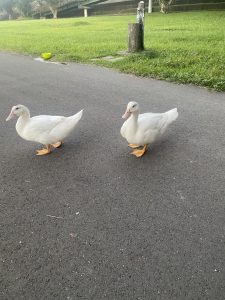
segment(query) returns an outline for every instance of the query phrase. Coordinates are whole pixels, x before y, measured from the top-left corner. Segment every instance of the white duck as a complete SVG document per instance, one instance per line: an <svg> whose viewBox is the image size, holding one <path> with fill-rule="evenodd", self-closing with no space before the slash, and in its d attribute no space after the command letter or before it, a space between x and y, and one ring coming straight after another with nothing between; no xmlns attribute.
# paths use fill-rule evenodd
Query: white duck
<svg viewBox="0 0 225 300"><path fill-rule="evenodd" d="M61 146L63 141L69 134L77 124L81 118L83 113L83 110L72 116L68 117L61 116L41 115L33 117L30 117L30 111L26 106L19 104L20 105L13 106L9 115L6 120L7 121L16 116L19 117L16 124L16 128L17 132L22 138L26 140L41 143L47 147L37 151L37 155L44 155L49 153L52 151L52 147L57 148Z"/></svg>
<svg viewBox="0 0 225 300"><path fill-rule="evenodd" d="M170 124L177 119L178 115L177 108L171 110L164 113L149 113L139 114L139 106L137 102L132 101L128 103L125 113L121 118L128 118L124 123L121 128L121 135L127 140L129 144L128 146L132 148L138 148L139 146L143 146L143 148L139 150L138 149L134 150L131 154L135 155L137 157L141 157L146 152L148 144L153 143L157 139L164 133L168 126Z"/></svg>

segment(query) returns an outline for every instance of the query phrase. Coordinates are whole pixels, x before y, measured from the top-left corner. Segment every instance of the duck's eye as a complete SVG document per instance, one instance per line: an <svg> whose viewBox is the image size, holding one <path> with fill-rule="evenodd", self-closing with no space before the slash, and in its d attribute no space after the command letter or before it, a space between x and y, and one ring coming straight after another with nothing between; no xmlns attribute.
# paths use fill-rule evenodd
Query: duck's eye
<svg viewBox="0 0 225 300"><path fill-rule="evenodd" d="M20 107L16 107L16 110L20 109L18 108Z"/></svg>
<svg viewBox="0 0 225 300"><path fill-rule="evenodd" d="M135 104L131 107L133 108L137 105Z"/></svg>

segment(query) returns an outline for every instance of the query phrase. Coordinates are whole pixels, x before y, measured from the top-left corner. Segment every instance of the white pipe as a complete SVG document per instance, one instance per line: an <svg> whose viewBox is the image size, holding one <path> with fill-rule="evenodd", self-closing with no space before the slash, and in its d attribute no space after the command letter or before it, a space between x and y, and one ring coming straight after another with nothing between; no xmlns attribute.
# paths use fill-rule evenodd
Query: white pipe
<svg viewBox="0 0 225 300"><path fill-rule="evenodd" d="M152 13L152 0L149 0L148 11L148 13Z"/></svg>

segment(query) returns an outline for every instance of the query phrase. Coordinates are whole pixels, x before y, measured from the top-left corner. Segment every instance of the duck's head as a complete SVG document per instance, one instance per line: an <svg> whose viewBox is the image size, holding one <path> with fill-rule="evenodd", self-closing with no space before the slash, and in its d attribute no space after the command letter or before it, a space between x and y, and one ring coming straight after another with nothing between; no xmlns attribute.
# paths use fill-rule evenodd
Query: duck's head
<svg viewBox="0 0 225 300"><path fill-rule="evenodd" d="M139 111L139 106L137 102L133 101L132 101L128 103L127 108L123 116L121 117L125 119L129 117L131 114Z"/></svg>
<svg viewBox="0 0 225 300"><path fill-rule="evenodd" d="M22 115L29 114L29 111L27 107L23 105L19 104L17 105L12 107L11 111L9 115L6 120L7 121L8 121L14 117L18 116L16 117L18 117Z"/></svg>

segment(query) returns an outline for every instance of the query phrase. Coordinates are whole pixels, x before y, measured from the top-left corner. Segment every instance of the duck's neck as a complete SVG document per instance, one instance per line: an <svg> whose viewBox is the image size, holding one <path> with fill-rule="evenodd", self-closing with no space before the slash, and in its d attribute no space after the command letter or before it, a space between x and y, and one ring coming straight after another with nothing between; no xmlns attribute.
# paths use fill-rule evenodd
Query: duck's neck
<svg viewBox="0 0 225 300"><path fill-rule="evenodd" d="M30 118L30 113L28 109L26 111L25 109L19 117L16 124L16 128L18 132L21 132L24 128L28 122Z"/></svg>
<svg viewBox="0 0 225 300"><path fill-rule="evenodd" d="M132 131L136 131L137 127L137 123L139 112L140 111L136 111L134 112L133 112L129 118L129 120L130 126Z"/></svg>

